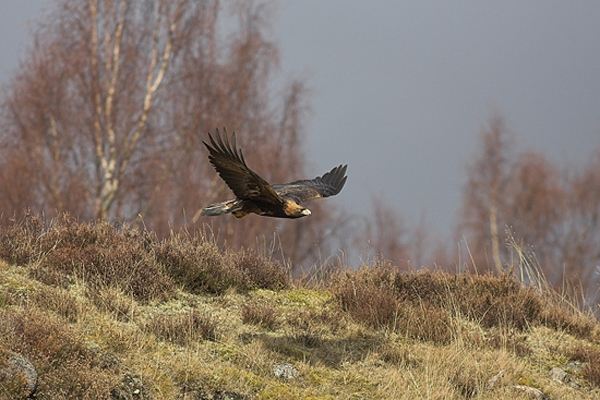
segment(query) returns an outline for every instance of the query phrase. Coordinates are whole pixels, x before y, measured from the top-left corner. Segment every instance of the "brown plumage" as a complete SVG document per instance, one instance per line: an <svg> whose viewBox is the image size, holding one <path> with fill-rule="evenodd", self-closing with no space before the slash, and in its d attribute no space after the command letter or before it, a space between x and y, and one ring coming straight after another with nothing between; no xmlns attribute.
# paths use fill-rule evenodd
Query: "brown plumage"
<svg viewBox="0 0 600 400"><path fill-rule="evenodd" d="M209 134L210 144L203 142L209 152L209 159L220 176L237 197L228 201L212 204L203 209L201 216L213 216L231 213L239 218L251 213L266 216L282 218L298 218L310 215L311 211L300 204L313 199L328 197L338 194L342 189L346 181L345 173L348 165L341 165L324 174L311 180L300 180L285 184L271 185L248 167L245 161L241 149L236 148L236 136L233 132L230 143L225 131L223 139L217 129L215 139Z"/></svg>

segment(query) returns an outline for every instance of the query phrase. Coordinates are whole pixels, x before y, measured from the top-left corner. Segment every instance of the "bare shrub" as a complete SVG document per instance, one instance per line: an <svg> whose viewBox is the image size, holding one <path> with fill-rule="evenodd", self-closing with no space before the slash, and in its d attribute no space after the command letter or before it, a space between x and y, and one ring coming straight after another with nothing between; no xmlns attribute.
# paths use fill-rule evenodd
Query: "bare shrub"
<svg viewBox="0 0 600 400"><path fill-rule="evenodd" d="M333 285L333 290L343 310L349 313L352 318L368 326L376 328L395 328L398 317L398 303L396 294L390 282L386 280L387 270L383 268L377 268L369 269L364 267L353 273L347 272L346 274L335 279Z"/></svg>
<svg viewBox="0 0 600 400"><path fill-rule="evenodd" d="M214 242L191 236L185 233L179 233L164 240L157 246L155 254L159 262L164 265L176 282L186 290L196 294L203 293L221 294L231 287L242 288L243 274L239 269L233 268L229 259L225 256Z"/></svg>
<svg viewBox="0 0 600 400"><path fill-rule="evenodd" d="M289 276L280 263L256 252L255 250L246 249L242 249L233 256L235 267L243 273L245 278L244 286L253 289L262 289L277 290L287 288L290 284L290 280Z"/></svg>
<svg viewBox="0 0 600 400"><path fill-rule="evenodd" d="M348 273L343 277L338 278L333 290L343 310L347 311L356 321L377 329L391 329L404 334L412 338L440 343L447 343L453 338L451 319L444 307L440 307L439 301L433 304L420 296L407 301L407 294L398 290L397 281L401 276L399 271L388 264L379 264L370 269L365 267L354 273ZM430 296L436 291L430 288L430 292L424 292L425 298Z"/></svg>
<svg viewBox="0 0 600 400"><path fill-rule="evenodd" d="M560 300L555 297L548 300L541 314L540 318L543 324L551 328L559 330L563 330L578 338L596 340L600 337L600 331L596 318L592 315L587 315L575 308L567 302Z"/></svg>
<svg viewBox="0 0 600 400"><path fill-rule="evenodd" d="M283 267L277 262L252 250L241 250L237 252L225 251L219 248L215 242L205 237L192 236L185 232L171 235L157 246L155 253L157 260L164 265L176 282L192 293L204 293L221 294L231 288L243 291L260 288L274 290L289 287L290 279Z"/></svg>
<svg viewBox="0 0 600 400"><path fill-rule="evenodd" d="M460 296L459 305L461 311L464 315L486 327L506 327L521 330L525 329L531 324L537 324L543 305L540 296L532 289L522 287L513 275L501 274L500 278L489 275L475 275L463 278L455 296Z"/></svg>
<svg viewBox="0 0 600 400"><path fill-rule="evenodd" d="M136 299L146 301L154 298L163 299L169 296L174 287L170 277L165 273L161 265L157 263L149 247L154 240L148 232L142 232L125 227L118 230L107 222L91 223L81 223L72 218L66 213L58 219L53 220L49 227L38 238L30 238L37 250L33 254L37 260L31 265L31 276L49 285L66 287L79 279L94 288L113 286L133 295Z"/></svg>
<svg viewBox="0 0 600 400"><path fill-rule="evenodd" d="M46 223L39 216L29 215L22 220L0 230L0 253L7 261L29 266L32 277L50 285L66 288L78 279L95 288L110 286L118 287L126 293L131 293L136 299L146 301L154 298L163 299L169 296L174 288L171 278L167 275L161 265L157 263L151 249L155 241L152 235L146 231L142 232L124 226L120 229L115 228L107 222L91 223L81 223L66 213Z"/></svg>
<svg viewBox="0 0 600 400"><path fill-rule="evenodd" d="M463 274L453 275L441 271L433 272L424 270L405 274L394 274L394 285L401 299L412 304L419 304L424 303L433 305L438 308L454 308L459 314L477 322L487 328L495 326L502 326L513 327L521 330L526 328L529 323L536 323L542 308L541 298L531 289L523 288L513 275L502 274L498 277L488 274Z"/></svg>
<svg viewBox="0 0 600 400"><path fill-rule="evenodd" d="M400 273L395 270L391 278L393 286L400 299L414 305L418 305L423 303L435 305L437 307L443 307L446 303L448 299L447 292L454 283L449 279L449 276L440 271L436 272L432 272L428 270L413 270L407 273Z"/></svg>
<svg viewBox="0 0 600 400"><path fill-rule="evenodd" d="M25 215L21 220L12 219L10 225L0 226L0 257L9 263L19 265L26 265L36 257L39 257L39 250L36 244L37 239L44 233L45 225L43 219L39 216L32 214L30 210L25 210Z"/></svg>
<svg viewBox="0 0 600 400"><path fill-rule="evenodd" d="M579 337L592 338L597 336L598 331L594 320L572 310L570 306L556 297L525 287L510 273L503 273L497 277L490 274L463 274L453 275L443 272L418 271L402 272L387 263L380 261L371 268L364 267L355 272L348 272L335 278L331 283L333 291L342 309L357 321L370 327L392 329L417 339L445 343L452 340L454 336L453 317L466 318L486 328L526 330L531 326L543 324L553 328L561 328ZM528 352L517 342L518 352Z"/></svg>

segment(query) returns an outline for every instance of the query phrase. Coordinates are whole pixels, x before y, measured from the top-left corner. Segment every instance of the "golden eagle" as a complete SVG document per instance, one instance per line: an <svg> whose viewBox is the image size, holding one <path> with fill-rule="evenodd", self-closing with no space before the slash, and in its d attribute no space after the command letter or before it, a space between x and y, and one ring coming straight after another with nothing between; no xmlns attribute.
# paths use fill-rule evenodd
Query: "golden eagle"
<svg viewBox="0 0 600 400"><path fill-rule="evenodd" d="M210 145L203 141L210 154L208 158L220 176L234 193L236 198L228 201L212 204L203 209L201 216L214 216L232 213L238 218L253 213L264 216L283 218L298 218L311 215L311 211L299 205L313 199L332 196L338 194L342 189L346 181L345 173L348 165L341 165L334 168L320 177L310 180L300 180L285 184L271 185L248 167L244 159L241 149L236 149L236 135L232 134L230 144L225 131L224 140L216 130L216 141L209 133Z"/></svg>

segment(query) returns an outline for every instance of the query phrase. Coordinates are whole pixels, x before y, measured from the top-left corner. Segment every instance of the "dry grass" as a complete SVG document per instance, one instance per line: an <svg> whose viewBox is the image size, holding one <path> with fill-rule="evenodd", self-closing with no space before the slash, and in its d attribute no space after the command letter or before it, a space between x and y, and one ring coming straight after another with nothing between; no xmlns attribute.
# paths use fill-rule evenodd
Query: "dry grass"
<svg viewBox="0 0 600 400"><path fill-rule="evenodd" d="M242 322L246 324L252 324L257 325L269 330L273 330L278 324L278 317L276 309L272 306L264 304L249 303L243 305L241 313Z"/></svg>
<svg viewBox="0 0 600 400"><path fill-rule="evenodd" d="M384 259L355 271L334 272L317 286L291 282L285 269L266 255L250 250L235 252L220 248L208 238L182 233L160 241L148 233L102 224L79 223L67 217L47 223L32 216L0 232L0 289L0 371L6 364L6 354L21 353L33 362L41 378L37 399L101 398L112 399L313 399L354 398L385 399L512 399L524 396L523 387L538 388L551 398L588 399L599 398L600 379L597 320L545 286L524 286L515 275L448 274L442 271L400 271ZM0 399L18 397L23 385L3 381L0 372ZM552 380L548 374L553 367L564 368L569 378L564 384ZM274 366L287 365L295 371L290 379L275 377Z"/></svg>
<svg viewBox="0 0 600 400"><path fill-rule="evenodd" d="M160 340L166 340L181 345L186 345L194 341L209 340L216 341L218 337L217 331L218 323L208 314L204 314L192 309L186 312L155 314L142 323L142 330L147 333L152 333Z"/></svg>

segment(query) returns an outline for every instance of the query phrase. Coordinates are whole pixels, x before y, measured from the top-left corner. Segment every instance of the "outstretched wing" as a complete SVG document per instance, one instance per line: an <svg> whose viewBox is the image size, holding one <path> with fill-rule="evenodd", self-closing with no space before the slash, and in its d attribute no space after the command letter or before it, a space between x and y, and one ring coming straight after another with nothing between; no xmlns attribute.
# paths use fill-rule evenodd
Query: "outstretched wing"
<svg viewBox="0 0 600 400"><path fill-rule="evenodd" d="M273 185L273 188L278 195L285 199L291 199L299 204L317 198L323 198L336 195L340 192L345 184L347 178L346 174L347 165L341 165L334 168L320 177L310 180L301 180L285 184Z"/></svg>
<svg viewBox="0 0 600 400"><path fill-rule="evenodd" d="M225 129L223 140L217 128L215 137L216 141L209 133L210 145L203 141L210 154L208 158L218 173L238 199L243 199L256 200L276 204L283 204L282 200L268 183L256 173L249 169L244 159L241 149L236 149L236 137L234 132L229 143Z"/></svg>

